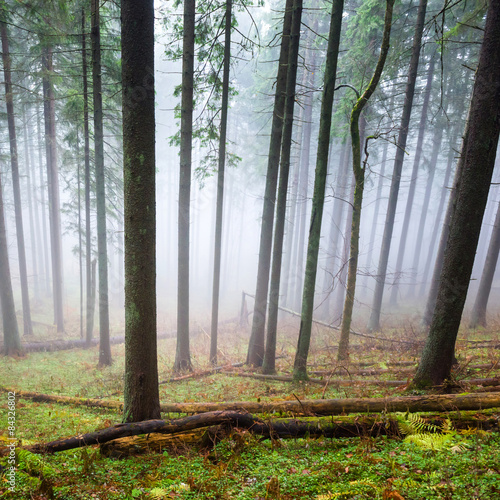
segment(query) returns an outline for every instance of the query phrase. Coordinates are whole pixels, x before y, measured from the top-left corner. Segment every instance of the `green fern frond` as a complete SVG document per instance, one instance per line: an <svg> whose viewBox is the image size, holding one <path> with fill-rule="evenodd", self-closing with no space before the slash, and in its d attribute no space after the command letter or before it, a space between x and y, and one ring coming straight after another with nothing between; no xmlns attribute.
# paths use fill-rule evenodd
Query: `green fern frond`
<svg viewBox="0 0 500 500"><path fill-rule="evenodd" d="M57 472L43 460L40 456L23 449L16 449L16 462L19 470L24 470L31 475L37 476L49 480L54 480L57 476Z"/></svg>

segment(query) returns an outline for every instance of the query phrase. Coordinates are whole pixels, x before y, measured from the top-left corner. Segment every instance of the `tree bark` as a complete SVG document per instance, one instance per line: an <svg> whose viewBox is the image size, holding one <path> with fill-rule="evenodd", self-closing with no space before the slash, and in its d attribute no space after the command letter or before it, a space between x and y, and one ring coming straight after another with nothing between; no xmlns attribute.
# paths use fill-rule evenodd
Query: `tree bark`
<svg viewBox="0 0 500 500"><path fill-rule="evenodd" d="M408 133L413 101L421 47L421 43L427 4L427 0L420 0L418 11L406 89L401 123L397 143L397 147L392 178L383 238L376 280L376 284L371 314L368 325L368 331L380 331L380 316L387 271L388 262L398 198L399 189Z"/></svg>
<svg viewBox="0 0 500 500"><path fill-rule="evenodd" d="M279 297L286 212L288 185L292 140L294 104L296 97L296 84L302 14L302 0L294 0L289 45L289 51L286 90L286 96L282 137L281 161L279 175L279 182L276 212L273 247L268 317L267 338L263 363L263 372L269 374L275 372L275 366L277 331Z"/></svg>
<svg viewBox="0 0 500 500"><path fill-rule="evenodd" d="M5 93L9 138L12 180L14 199L15 220L21 288L23 316L24 335L33 335L29 294L23 223L21 194L20 187L17 144L13 97L11 73L11 63L9 51L9 43L7 31L7 26L4 21L0 21L0 26L2 49L2 57L4 69L5 87Z"/></svg>
<svg viewBox="0 0 500 500"><path fill-rule="evenodd" d="M320 114L320 123L313 200L305 271L301 320L298 342L294 363L293 377L297 380L307 379L307 360L311 337L315 288L321 228L325 194L330 138L332 109L335 88L344 0L334 0L331 14L324 80L323 97Z"/></svg>
<svg viewBox="0 0 500 500"><path fill-rule="evenodd" d="M123 114L125 257L125 361L124 421L131 422L160 417L158 379L157 354L156 267L155 146L154 41L154 0L139 3L134 0L121 0L121 11Z"/></svg>
<svg viewBox="0 0 500 500"><path fill-rule="evenodd" d="M100 24L100 11L99 0L91 0L91 31L92 53L93 98L94 108L94 138L95 160L96 196L97 222L98 268L99 282L99 328L100 336L98 366L110 366L112 362L111 350L109 340L109 310L108 287L108 265L106 219L106 206L104 160L103 126L102 91L101 62Z"/></svg>
<svg viewBox="0 0 500 500"><path fill-rule="evenodd" d="M275 96L269 149L260 238L258 269L252 326L247 357L247 364L257 367L262 366L265 346L265 326L268 294L275 205L282 137L283 120L285 104L288 63L289 40L292 21L293 0L286 0L278 70L275 91Z"/></svg>
<svg viewBox="0 0 500 500"><path fill-rule="evenodd" d="M190 218L191 178L193 111L194 59L195 34L195 0L184 0L184 22L183 45L181 113L180 175L179 183L178 228L178 283L177 306L177 343L174 371L192 370L189 342L189 318L190 314L189 303L189 279L190 271L189 267L190 245L189 240Z"/></svg>
<svg viewBox="0 0 500 500"><path fill-rule="evenodd" d="M456 204L450 220L449 234L434 313L432 319L428 338L412 386L419 387L440 384L450 377L455 348L455 344L471 275L483 217L494 167L500 130L500 29L500 0L493 0L489 3L483 42L481 48L462 154L463 159L461 178L458 188Z"/></svg>
<svg viewBox="0 0 500 500"><path fill-rule="evenodd" d="M358 99L352 110L350 120L350 127L353 162L352 166L355 180L355 184L350 244L350 250L346 294L342 320L338 354L338 361L349 358L349 339L355 295L359 250L359 241L361 222L361 214L363 198L366 165L368 157L368 136L366 140L364 149L365 159L361 165L361 141L366 134L360 133L359 121L364 108L377 87L384 68L386 59L390 46L390 39L393 11L394 0L387 0L381 49L378 61L373 75L368 86L362 95Z"/></svg>
<svg viewBox="0 0 500 500"><path fill-rule="evenodd" d="M217 343L220 287L222 236L224 185L226 150L227 120L228 112L229 82L231 47L232 11L232 0L226 0L224 54L220 129L217 186L216 219L214 250L214 269L212 299L211 335L210 352L210 360L213 365L217 365Z"/></svg>

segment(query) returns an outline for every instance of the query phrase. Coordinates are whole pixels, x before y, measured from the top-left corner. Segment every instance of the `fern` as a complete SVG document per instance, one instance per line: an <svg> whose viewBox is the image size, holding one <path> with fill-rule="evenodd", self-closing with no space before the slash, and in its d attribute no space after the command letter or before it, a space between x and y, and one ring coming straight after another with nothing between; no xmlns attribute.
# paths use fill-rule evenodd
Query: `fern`
<svg viewBox="0 0 500 500"><path fill-rule="evenodd" d="M55 479L57 476L57 472L50 466L39 456L23 449L16 449L17 467L21 470L25 470L28 474L42 478L50 481Z"/></svg>

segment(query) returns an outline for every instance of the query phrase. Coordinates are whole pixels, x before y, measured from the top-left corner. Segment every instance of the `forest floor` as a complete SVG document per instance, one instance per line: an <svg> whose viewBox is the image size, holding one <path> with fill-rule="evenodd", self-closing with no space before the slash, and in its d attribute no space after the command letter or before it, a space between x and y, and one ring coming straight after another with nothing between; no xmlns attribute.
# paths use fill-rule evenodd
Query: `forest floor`
<svg viewBox="0 0 500 500"><path fill-rule="evenodd" d="M214 499L281 500L304 499L479 499L483 500L500 498L500 433L477 430L458 431L448 426L440 436L446 438L371 437L264 440L246 431L235 432L209 449L179 442L160 453L136 453L121 459L104 456L98 447L81 448L48 455L18 453L16 459L15 492L9 492L6 473L7 458L0 458L0 498L27 499ZM159 385L161 403L243 401L272 401L409 395L404 383L398 387L376 385L376 381L409 380L417 362L419 347L410 345L422 338L411 328L394 328L380 336L392 342L352 336L351 364L340 366L336 360L337 332L316 326L309 361L311 377L323 379L324 383L297 383L241 377L222 372ZM124 348L122 344L112 346L114 362L110 368L97 369L98 349L31 353L20 359L0 358L0 385L9 390L123 401ZM121 413L115 410L36 402L29 399L16 398L15 436L19 445L42 443L108 427L122 421ZM488 330L460 332L457 353L460 364L454 375L461 393L474 392L482 388L466 383L467 379L500 377L499 332L497 325ZM248 335L234 324L225 324L220 333L219 363L228 365L245 360ZM278 374L291 374L297 331L297 320L286 320L280 330ZM209 337L201 327L192 340L192 362L197 373L208 369ZM171 378L175 349L175 339L159 340L159 380ZM8 394L0 392L0 448L8 443ZM335 375L316 373L334 368L339 368ZM487 413L498 420L500 409ZM399 420L408 422L408 415L397 415ZM182 415L166 414L162 418L176 418ZM408 362L404 367L393 364Z"/></svg>

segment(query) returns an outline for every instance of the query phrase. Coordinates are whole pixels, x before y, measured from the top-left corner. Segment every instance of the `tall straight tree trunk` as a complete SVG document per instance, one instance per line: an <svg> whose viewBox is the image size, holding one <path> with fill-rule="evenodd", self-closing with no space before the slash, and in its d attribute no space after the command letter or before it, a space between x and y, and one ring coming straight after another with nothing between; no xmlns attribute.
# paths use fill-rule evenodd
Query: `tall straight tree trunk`
<svg viewBox="0 0 500 500"><path fill-rule="evenodd" d="M287 304L297 283L296 269L291 265L294 261L296 246L294 244L297 237L298 229L298 212L297 208L298 202L299 178L301 169L300 154L304 134L305 108L312 103L308 92L305 97L303 105L300 108L298 122L296 128L297 158L294 164L290 202L290 212L285 234L286 238L285 260L283 264L283 273L286 278L282 284L283 304ZM305 88L308 83L307 77L309 72L304 69L301 82L302 87ZM310 51L306 50L304 58L308 65Z"/></svg>
<svg viewBox="0 0 500 500"><path fill-rule="evenodd" d="M499 204L485 262L477 294L471 314L469 328L476 328L479 326L486 327L487 323L486 318L487 306L493 280L498 260L498 256L500 251L500 204Z"/></svg>
<svg viewBox="0 0 500 500"><path fill-rule="evenodd" d="M366 138L364 150L366 160L361 164L362 140L366 134L361 132L359 124L362 111L378 85L385 63L390 46L390 39L393 11L394 0L386 0L386 7L383 36L379 58L373 75L368 86L362 95L358 99L351 112L350 127L355 184L351 233L346 296L342 318L338 356L339 361L349 358L349 339L355 295L357 271L357 266L359 255L359 239L361 223L361 215L364 187L366 165L368 158L368 137Z"/></svg>
<svg viewBox="0 0 500 500"><path fill-rule="evenodd" d="M41 116L37 109L37 128L38 150L38 158L40 186L40 197L41 207L42 229L43 245L44 267L44 278L46 295L50 295L51 293L50 279L49 248L47 237L48 234L47 227L46 204L45 199L45 189L46 189L44 180L43 167L42 137L41 130Z"/></svg>
<svg viewBox="0 0 500 500"><path fill-rule="evenodd" d="M177 306L177 346L174 367L174 371L192 370L189 343L189 264L190 246L189 241L190 217L191 177L192 148L193 108L194 62L195 28L195 0L184 0L184 22L183 45L181 114L180 176L179 183L178 245L178 283Z"/></svg>
<svg viewBox="0 0 500 500"><path fill-rule="evenodd" d="M307 379L307 360L311 338L314 298L321 228L326 184L331 126L331 119L336 78L344 0L334 0L332 7L324 77L323 96L320 114L320 120L313 200L308 243L300 328L297 348L294 363L293 376L295 380L302 380Z"/></svg>
<svg viewBox="0 0 500 500"><path fill-rule="evenodd" d="M451 216L448 240L435 308L427 340L412 386L423 387L440 384L450 377L455 348L455 344L469 284L494 167L500 131L500 29L500 0L491 0L488 8L483 41L480 52L462 153L462 172L455 207Z"/></svg>
<svg viewBox="0 0 500 500"><path fill-rule="evenodd" d="M262 365L264 356L265 327L271 255L276 194L280 157L285 99L288 64L289 38L291 29L293 0L286 0L278 71L275 91L275 95L268 160L260 238L259 257L253 319L247 359L247 364L257 367Z"/></svg>
<svg viewBox="0 0 500 500"><path fill-rule="evenodd" d="M125 355L124 422L135 422L160 418L157 357L156 259L155 136L154 33L154 0L138 2L134 0L121 0L121 17L123 112L124 205L125 242Z"/></svg>
<svg viewBox="0 0 500 500"><path fill-rule="evenodd" d="M232 0L227 0L226 4L225 23L225 31L222 96L221 105L221 116L219 140L219 152L218 165L217 188L216 221L214 249L214 268L212 302L211 336L210 359L211 363L217 365L217 346L218 326L219 304L222 238L224 182L226 151L227 119L228 113L229 82L231 47Z"/></svg>
<svg viewBox="0 0 500 500"><path fill-rule="evenodd" d="M442 142L443 132L446 126L446 119L444 115L440 115L437 121L437 129L434 133L433 138L433 147L429 164L429 169L425 192L421 211L419 224L417 232L416 242L413 254L413 261L411 271L411 280L408 297L415 297L416 280L422 247L423 238L425 229L430 200L438 158ZM446 114L446 108L443 113Z"/></svg>
<svg viewBox="0 0 500 500"><path fill-rule="evenodd" d="M340 236L340 226L343 215L345 200L345 188L347 181L347 174L349 170L349 162L346 157L350 159L350 155L348 151L349 144L346 140L342 147L339 161L337 167L337 177L335 181L335 185L338 190L334 194L335 196L333 204L327 243L325 266L325 271L323 279L323 290L327 295L322 305L322 317L328 322L330 318L331 298L333 294L333 278L335 274L335 269Z"/></svg>
<svg viewBox="0 0 500 500"><path fill-rule="evenodd" d="M18 327L11 278L8 254L8 246L6 233L2 185L1 174L0 177L0 303L2 315L4 342L4 355L19 356L22 352L21 342Z"/></svg>
<svg viewBox="0 0 500 500"><path fill-rule="evenodd" d="M0 21L0 27L2 47L2 57L4 69L5 87L5 92L9 138L11 163L12 181L13 188L16 230L22 299L23 315L24 335L33 335L28 284L27 270L25 249L20 186L18 160L16 129L15 122L11 75L11 64L9 52L9 44L7 32L7 27L4 21Z"/></svg>
<svg viewBox="0 0 500 500"><path fill-rule="evenodd" d="M90 150L89 127L88 85L87 66L86 31L85 12L82 8L82 64L83 86L83 111L84 133L84 162L85 208L85 227L86 283L86 346L90 347L93 334L94 320L94 313L95 303L92 291L92 251L91 228L90 195Z"/></svg>
<svg viewBox="0 0 500 500"><path fill-rule="evenodd" d="M419 296L423 296L427 288L427 282L434 254L439 228L440 230L443 209L448 195L449 189L448 185L450 180L453 166L456 154L455 149L458 139L458 125L455 125L454 130L451 135L446 169L438 207L434 223L431 237L428 249L421 286L420 287ZM457 115L461 117L462 113L461 112Z"/></svg>
<svg viewBox="0 0 500 500"><path fill-rule="evenodd" d="M282 137L281 159L273 246L270 289L269 296L269 311L267 331L267 339L263 363L263 373L275 373L275 366L277 331L279 298L281 275L283 244L286 215L286 210L289 174L292 142L294 106L296 95L297 68L299 52L300 34L302 15L302 0L294 0L292 18L292 22L289 40L289 51L284 119Z"/></svg>
<svg viewBox="0 0 500 500"><path fill-rule="evenodd" d="M355 182L352 172L350 172L349 179L349 194L346 205L346 217L344 223L344 230L342 235L338 236L342 238L342 253L339 260L339 268L337 274L337 279L338 283L334 299L333 310L333 325L340 325L342 321L343 307L345 300L345 290L347 286L347 279L349 259L349 250L351 235L354 202ZM349 154L349 159L351 158L351 154Z"/></svg>
<svg viewBox="0 0 500 500"><path fill-rule="evenodd" d="M104 160L103 126L102 91L101 60L100 25L100 13L99 0L91 0L91 31L92 53L93 96L94 110L94 138L95 160L96 192L97 226L99 293L99 328L100 332L99 347L99 366L110 366L112 362L109 334L109 309L108 286L108 266L106 220L106 206Z"/></svg>
<svg viewBox="0 0 500 500"><path fill-rule="evenodd" d="M371 269L373 252L375 244L375 238L377 231L377 224L378 222L383 188L385 176L385 172L387 160L388 148L389 142L385 141L383 149L378 183L377 188L375 206L372 220L370 236L366 261L366 267L367 273L364 280L363 288L366 288L367 280ZM392 104L389 108L392 109Z"/></svg>
<svg viewBox="0 0 500 500"><path fill-rule="evenodd" d="M52 61L52 49L50 46L43 48L42 57L43 79L44 107L46 145L48 194L49 202L49 220L51 245L54 312L54 320L58 332L64 332L63 303L62 247L61 234L60 205L56 138L55 117L55 100L52 83L53 66Z"/></svg>
<svg viewBox="0 0 500 500"><path fill-rule="evenodd" d="M36 268L38 272L36 278L35 285L38 285L38 296L35 290L35 295L38 299L40 296L41 283L44 265L44 256L45 252L43 248L40 221L40 202L38 194L39 185L37 187L36 172L36 165L33 142L34 138L34 133L32 124L32 120L29 116L29 108L28 106L26 122L26 138L28 150L30 169L31 190L30 195L33 199L34 226L36 246L37 249L36 254L37 266Z"/></svg>
<svg viewBox="0 0 500 500"><path fill-rule="evenodd" d="M82 215L81 192L81 179L80 156L80 143L79 141L78 126L76 130L77 134L76 144L77 146L76 150L77 162L77 187L78 195L77 199L78 207L78 250L79 272L79 291L80 313L80 338L83 338L84 323L83 304L83 252L82 229Z"/></svg>
<svg viewBox="0 0 500 500"><path fill-rule="evenodd" d="M420 119L416 149L407 200L397 258L395 273L395 282L391 290L390 301L391 305L396 305L399 291L398 281L402 271L408 233L412 211L415 192L418 179L418 175L427 123L427 118L435 64L435 54L433 54L430 60Z"/></svg>
<svg viewBox="0 0 500 500"><path fill-rule="evenodd" d="M300 152L300 167L299 190L300 209L298 219L298 234L296 240L297 251L294 269L296 274L295 301L294 309L301 310L301 305L303 286L303 280L305 268L305 245L307 225L309 176L311 152L312 124L313 102L311 95L309 98L309 104L305 109L304 118L305 122L302 143L302 148ZM313 85L315 80L312 80Z"/></svg>
<svg viewBox="0 0 500 500"><path fill-rule="evenodd" d="M27 118L26 107L23 103L22 113L23 125L24 155L26 183L26 190L28 202L28 208L30 235L30 240L32 263L32 268L34 287L34 296L38 299L40 295L39 290L38 259L37 244L37 240L35 236L35 211L33 205L34 203L36 206L36 200L33 196L32 180L34 184L34 178L32 178L32 159L30 156L27 128Z"/></svg>
<svg viewBox="0 0 500 500"><path fill-rule="evenodd" d="M415 89L421 46L427 4L427 0L420 0L418 11L406 89L401 122L397 143L397 147L392 178L383 238L376 280L376 284L371 314L368 325L369 331L378 331L380 327L380 319L382 300L383 296L395 217L402 169L403 165Z"/></svg>
<svg viewBox="0 0 500 500"><path fill-rule="evenodd" d="M431 283L422 320L422 326L430 326L435 308L444 261L444 256L447 248L450 228L450 224L454 211L460 185L462 180L464 155L461 154L457 163L452 189L448 201L447 209L445 214L439 243L432 276ZM468 138L470 111L467 118L465 132L462 141L462 152L465 151Z"/></svg>

